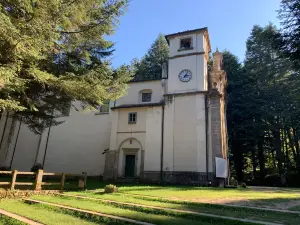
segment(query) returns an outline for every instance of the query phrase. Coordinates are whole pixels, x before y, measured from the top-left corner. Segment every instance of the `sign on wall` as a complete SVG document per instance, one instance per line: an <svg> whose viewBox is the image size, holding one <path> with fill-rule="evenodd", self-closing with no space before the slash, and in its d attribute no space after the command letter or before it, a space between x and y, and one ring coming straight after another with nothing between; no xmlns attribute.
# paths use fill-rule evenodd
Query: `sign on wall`
<svg viewBox="0 0 300 225"><path fill-rule="evenodd" d="M227 178L227 173L228 175L227 168L227 160L225 159L216 157L215 159L216 163L216 177L219 178Z"/></svg>

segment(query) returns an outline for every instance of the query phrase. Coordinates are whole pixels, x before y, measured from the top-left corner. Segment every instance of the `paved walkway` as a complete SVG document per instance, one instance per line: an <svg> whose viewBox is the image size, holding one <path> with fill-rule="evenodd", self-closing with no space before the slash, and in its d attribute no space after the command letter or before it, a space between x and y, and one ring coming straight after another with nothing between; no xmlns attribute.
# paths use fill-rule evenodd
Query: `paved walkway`
<svg viewBox="0 0 300 225"><path fill-rule="evenodd" d="M118 220L135 224L146 225L153 225L155 224L139 221L122 217L106 214L92 211L75 208L63 205L42 201L30 199L25 199L26 202L36 203L53 206L69 210L76 211L81 213L85 213L98 216L105 217Z"/></svg>
<svg viewBox="0 0 300 225"><path fill-rule="evenodd" d="M196 211L182 210L174 209L162 207L154 206L150 206L142 204L128 203L115 201L103 199L86 197L82 196L73 195L67 194L60 194L58 195L72 197L77 198L91 200L96 201L100 201L109 203L113 203L122 205L126 205L133 206L149 208L154 209L158 209L163 210L176 212L190 214L210 217L224 219L232 220L244 222L250 222L254 224L273 225L281 225L278 223L274 223L261 221L257 221L248 219L237 218L233 217L223 216L213 214L194 212Z"/></svg>
<svg viewBox="0 0 300 225"><path fill-rule="evenodd" d="M43 224L36 222L26 218L10 212L8 212L4 210L0 209L0 214L6 216L17 220L30 225L43 225Z"/></svg>

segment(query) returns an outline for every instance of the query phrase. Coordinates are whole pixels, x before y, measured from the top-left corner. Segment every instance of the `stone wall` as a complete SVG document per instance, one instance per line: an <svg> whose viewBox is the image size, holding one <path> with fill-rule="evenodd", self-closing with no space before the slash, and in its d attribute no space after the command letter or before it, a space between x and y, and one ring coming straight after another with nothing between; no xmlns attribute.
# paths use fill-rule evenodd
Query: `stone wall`
<svg viewBox="0 0 300 225"><path fill-rule="evenodd" d="M214 177L212 173L208 173L192 172L179 172L181 171L172 172L164 171L163 174L163 183L170 184L208 184L209 182L213 184L214 183ZM161 172L159 171L144 171L144 172L141 178L140 176L140 181L144 183L161 183Z"/></svg>

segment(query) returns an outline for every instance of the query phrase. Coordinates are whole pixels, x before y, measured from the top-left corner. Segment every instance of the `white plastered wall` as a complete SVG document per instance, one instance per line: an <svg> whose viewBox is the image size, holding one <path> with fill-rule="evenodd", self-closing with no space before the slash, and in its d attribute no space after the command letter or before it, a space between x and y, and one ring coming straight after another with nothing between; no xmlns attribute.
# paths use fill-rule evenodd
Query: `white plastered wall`
<svg viewBox="0 0 300 225"><path fill-rule="evenodd" d="M70 116L59 118L64 122L60 125L51 127L48 142L44 168L45 171L54 172L81 173L86 172L90 175L102 175L104 171L105 161L105 156L102 152L109 148L110 131L111 125L108 114L95 115L95 112L87 112L71 110ZM37 135L30 131L26 125L22 124L16 147L12 168L22 171L30 171L35 162L42 164L44 157L48 134L48 129L43 133L39 150L37 152L40 135Z"/></svg>
<svg viewBox="0 0 300 225"><path fill-rule="evenodd" d="M205 96L202 94L196 94L194 95L187 95L177 96L173 98L172 102L167 103L165 112L164 157L164 171L181 171L202 172L206 172L206 157L205 112Z"/></svg>
<svg viewBox="0 0 300 225"><path fill-rule="evenodd" d="M153 80L155 81L139 82L134 82L128 83L128 87L127 94L117 100L116 101L116 105L114 106L117 106L125 104L143 104L140 100L139 96L139 92L142 90L152 90L152 96L151 101L152 103L156 103L160 102L163 98L164 90L163 85L163 81L161 80ZM145 104L149 103L150 102L146 102Z"/></svg>
<svg viewBox="0 0 300 225"><path fill-rule="evenodd" d="M124 155L123 148L127 150L131 148L135 149L139 148L138 156L137 173L138 176L140 172L141 158L141 151L144 150L145 152L144 163L144 171L160 171L161 138L162 116L162 109L161 105L156 107L144 107L132 108L116 109L112 111L112 131L114 128L117 132L111 134L112 136L110 146L110 150L114 150L119 151L118 166L118 175L119 177L124 175ZM128 124L128 113L135 112L137 113L137 124ZM129 140L133 140L130 144Z"/></svg>
<svg viewBox="0 0 300 225"><path fill-rule="evenodd" d="M176 58L169 60L169 66L168 89L168 93L181 93L195 91L203 91L207 90L206 85L207 87L204 77L205 76L204 71L205 73L204 68L205 58L204 54L199 54L201 55L194 55ZM190 81L188 82L181 82L178 77L179 73L186 68L192 72L192 77Z"/></svg>
<svg viewBox="0 0 300 225"><path fill-rule="evenodd" d="M45 171L79 173L86 172L90 175L102 175L104 171L105 161L105 156L102 152L109 148L110 127L109 114L95 115L95 112L82 112L72 111L70 116L66 117L66 121L62 124L51 129L48 146L45 165Z"/></svg>

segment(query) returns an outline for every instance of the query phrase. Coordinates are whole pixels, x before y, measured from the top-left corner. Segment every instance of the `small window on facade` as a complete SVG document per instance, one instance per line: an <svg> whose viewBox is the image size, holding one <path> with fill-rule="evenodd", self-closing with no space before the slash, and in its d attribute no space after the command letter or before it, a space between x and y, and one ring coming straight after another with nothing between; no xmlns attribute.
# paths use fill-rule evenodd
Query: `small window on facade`
<svg viewBox="0 0 300 225"><path fill-rule="evenodd" d="M151 102L151 97L152 93L142 93L142 102Z"/></svg>
<svg viewBox="0 0 300 225"><path fill-rule="evenodd" d="M135 112L133 113L129 113L128 116L128 123L131 124L135 124L137 120L137 113Z"/></svg>
<svg viewBox="0 0 300 225"><path fill-rule="evenodd" d="M191 49L192 47L192 38L184 38L186 39L181 39L180 42L180 50Z"/></svg>

